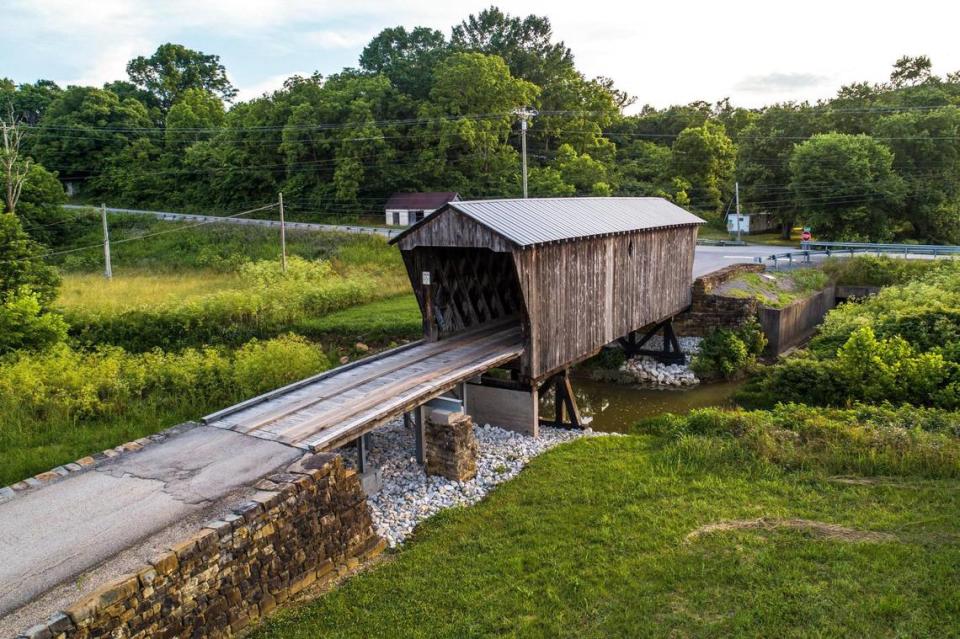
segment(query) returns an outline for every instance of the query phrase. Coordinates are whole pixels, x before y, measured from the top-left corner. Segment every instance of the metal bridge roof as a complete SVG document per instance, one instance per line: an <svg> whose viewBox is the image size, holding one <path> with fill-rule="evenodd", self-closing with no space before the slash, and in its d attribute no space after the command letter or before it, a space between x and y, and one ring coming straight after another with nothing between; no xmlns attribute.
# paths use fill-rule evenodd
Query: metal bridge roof
<svg viewBox="0 0 960 639"><path fill-rule="evenodd" d="M448 207L460 212L521 247L566 240L676 226L703 224L704 220L663 198L653 197L574 197L570 198L542 198L459 201L449 202ZM411 227L392 241L396 240L429 221L432 215Z"/></svg>

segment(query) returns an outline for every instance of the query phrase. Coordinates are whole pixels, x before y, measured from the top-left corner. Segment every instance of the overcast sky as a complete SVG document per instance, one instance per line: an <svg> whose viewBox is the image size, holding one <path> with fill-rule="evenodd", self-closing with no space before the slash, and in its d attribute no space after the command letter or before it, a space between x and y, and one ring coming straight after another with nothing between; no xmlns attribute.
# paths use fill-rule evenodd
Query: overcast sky
<svg viewBox="0 0 960 639"><path fill-rule="evenodd" d="M730 97L737 106L755 106L780 100L814 100L832 95L844 82L886 80L891 63L902 54L931 56L936 74L960 70L960 46L956 45L960 3L946 1L854 2L843 0L688 2L533 0L526 2L505 0L495 3L508 13L548 15L556 36L573 50L578 68L588 76L606 75L643 102L657 106ZM46 77L62 84L100 84L125 77L125 63L132 57L149 54L161 43L171 41L221 56L230 77L245 99L279 87L287 76L317 70L326 75L356 64L360 51L373 35L389 26L431 26L449 35L450 26L488 6L490 2L349 0L163 0L1 0L5 25L0 44L0 74L23 83Z"/></svg>

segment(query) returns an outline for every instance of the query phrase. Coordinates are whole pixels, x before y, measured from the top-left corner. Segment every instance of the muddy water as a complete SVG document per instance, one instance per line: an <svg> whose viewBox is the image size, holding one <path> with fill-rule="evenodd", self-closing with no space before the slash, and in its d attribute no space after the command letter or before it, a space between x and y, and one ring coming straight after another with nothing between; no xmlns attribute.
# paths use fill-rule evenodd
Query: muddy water
<svg viewBox="0 0 960 639"><path fill-rule="evenodd" d="M614 432L627 432L631 425L642 419L668 412L684 414L693 409L716 406L731 406L733 393L741 386L743 382L724 382L700 385L688 390L657 390L649 388L576 378L573 383L578 405L584 417L592 417L590 427L597 431ZM552 407L543 411L552 413Z"/></svg>

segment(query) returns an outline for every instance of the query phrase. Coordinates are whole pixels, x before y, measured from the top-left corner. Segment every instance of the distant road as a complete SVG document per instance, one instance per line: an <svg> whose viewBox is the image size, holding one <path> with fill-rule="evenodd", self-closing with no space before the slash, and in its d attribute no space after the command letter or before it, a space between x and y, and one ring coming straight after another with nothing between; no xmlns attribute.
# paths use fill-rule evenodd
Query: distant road
<svg viewBox="0 0 960 639"><path fill-rule="evenodd" d="M280 228L280 221L238 217L229 217L206 215L107 207L107 212L151 216L161 220L170 221L181 221L221 223ZM394 229L356 225L337 225L286 221L285 226L289 229L381 235L389 238L399 234L403 229ZM76 209L99 208L94 206L72 205L62 205L68 209Z"/></svg>

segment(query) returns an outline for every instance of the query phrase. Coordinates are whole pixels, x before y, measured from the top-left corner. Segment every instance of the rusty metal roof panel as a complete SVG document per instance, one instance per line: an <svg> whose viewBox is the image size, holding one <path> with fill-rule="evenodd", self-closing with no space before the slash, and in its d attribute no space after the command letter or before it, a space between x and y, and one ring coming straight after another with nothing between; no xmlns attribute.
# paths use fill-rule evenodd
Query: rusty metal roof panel
<svg viewBox="0 0 960 639"><path fill-rule="evenodd" d="M552 242L667 227L703 224L704 220L663 198L649 197L584 197L580 198L544 198L462 201L450 202L449 206L473 219L521 247Z"/></svg>

